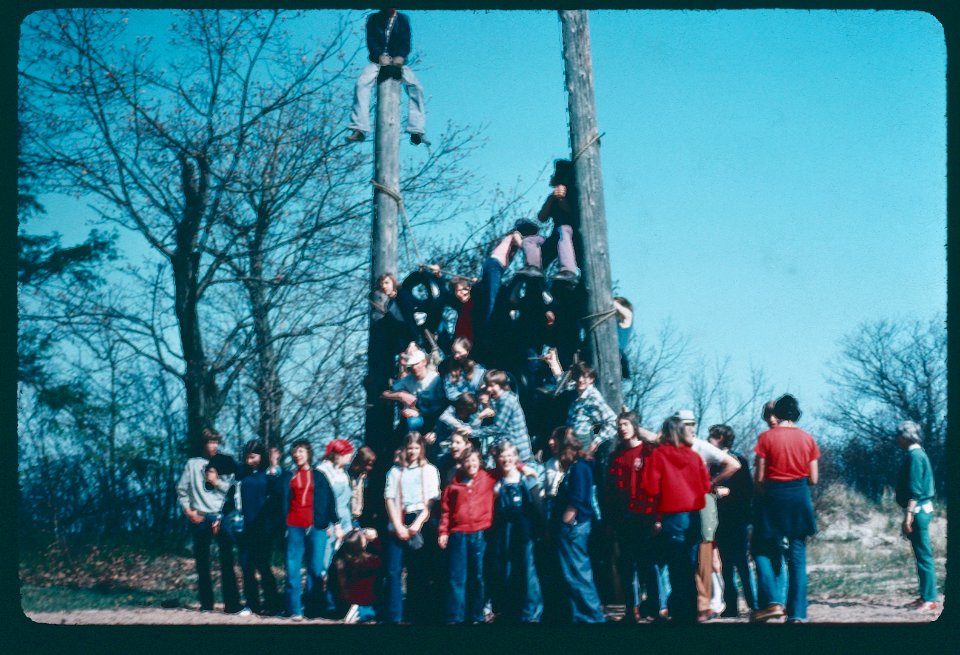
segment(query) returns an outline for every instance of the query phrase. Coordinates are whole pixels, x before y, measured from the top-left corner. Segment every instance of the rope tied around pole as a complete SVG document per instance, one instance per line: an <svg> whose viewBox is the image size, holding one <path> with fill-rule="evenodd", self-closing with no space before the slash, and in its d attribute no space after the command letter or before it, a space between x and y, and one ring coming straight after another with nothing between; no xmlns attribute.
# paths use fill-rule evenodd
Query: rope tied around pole
<svg viewBox="0 0 960 655"><path fill-rule="evenodd" d="M573 158L574 162L590 147L595 143L599 142L600 138L605 135L605 131L604 133L595 133L589 141L585 145L580 148Z"/></svg>
<svg viewBox="0 0 960 655"><path fill-rule="evenodd" d="M590 325L585 329L588 333L592 332L601 324L606 320L616 315L616 308L611 308L611 309L584 316L581 320L592 319L597 319L590 323Z"/></svg>
<svg viewBox="0 0 960 655"><path fill-rule="evenodd" d="M371 180L371 183L375 189L391 197L397 203L404 225L406 231L413 243L414 249L418 263L422 265L423 261L413 230L406 213L402 197L399 192L382 185L375 180ZM410 259L408 251L406 259Z"/></svg>

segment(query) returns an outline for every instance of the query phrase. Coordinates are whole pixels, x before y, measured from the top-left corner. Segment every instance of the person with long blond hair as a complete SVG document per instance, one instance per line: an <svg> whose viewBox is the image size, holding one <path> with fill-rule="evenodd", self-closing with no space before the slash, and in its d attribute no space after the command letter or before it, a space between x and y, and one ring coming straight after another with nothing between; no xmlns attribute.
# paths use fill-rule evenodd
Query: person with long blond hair
<svg viewBox="0 0 960 655"><path fill-rule="evenodd" d="M432 551L436 543L435 521L429 520L437 515L436 501L440 498L440 481L438 469L427 461L423 438L419 432L409 432L404 440L399 461L388 471L384 494L388 520L387 533L384 548L386 602L384 623L401 623L404 619L404 599L401 579L403 569L407 568L407 613L411 621L423 622L430 619L432 573L429 569L433 562Z"/></svg>

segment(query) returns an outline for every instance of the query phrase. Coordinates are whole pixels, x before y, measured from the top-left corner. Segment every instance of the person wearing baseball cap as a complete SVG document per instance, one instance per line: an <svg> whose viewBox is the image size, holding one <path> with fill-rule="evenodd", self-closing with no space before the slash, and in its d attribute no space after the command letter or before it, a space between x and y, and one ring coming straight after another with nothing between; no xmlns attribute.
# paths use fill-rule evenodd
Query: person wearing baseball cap
<svg viewBox="0 0 960 655"><path fill-rule="evenodd" d="M433 429L434 424L446 405L446 401L441 378L433 368L429 366L424 352L414 346L401 355L401 364L408 372L388 390L383 392L381 397L385 400L401 402L401 426L404 432L409 431L427 432Z"/></svg>

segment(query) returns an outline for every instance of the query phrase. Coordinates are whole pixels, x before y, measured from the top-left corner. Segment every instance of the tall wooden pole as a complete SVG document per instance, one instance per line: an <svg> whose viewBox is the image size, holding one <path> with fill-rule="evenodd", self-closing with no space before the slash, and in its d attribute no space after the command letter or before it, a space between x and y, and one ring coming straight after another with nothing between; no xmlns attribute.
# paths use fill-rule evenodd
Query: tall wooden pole
<svg viewBox="0 0 960 655"><path fill-rule="evenodd" d="M400 104L400 80L390 73L396 72L392 67L381 67L377 90L375 139L375 175L374 204L371 247L371 289L381 274L391 273L397 276L398 212L399 205L396 198L377 187L382 187L399 194ZM392 438L394 407L381 400L379 395L386 389L389 378L384 362L372 362L368 359L366 387L367 407L365 425L365 442L378 454L377 473L370 478L375 484L378 480L382 491L382 479L392 462ZM368 337L368 353L372 351L369 346L374 337L371 320L371 331ZM377 490L372 488L371 493L376 494Z"/></svg>
<svg viewBox="0 0 960 655"><path fill-rule="evenodd" d="M588 18L585 10L559 11L562 28L565 85L567 90L571 145L579 197L580 231L584 246L581 261L582 280L586 293L586 314L594 317L585 319L588 360L597 371L596 387L610 406L617 413L622 406L621 371L616 321L612 314L613 304L607 228L605 215L598 134L596 117Z"/></svg>

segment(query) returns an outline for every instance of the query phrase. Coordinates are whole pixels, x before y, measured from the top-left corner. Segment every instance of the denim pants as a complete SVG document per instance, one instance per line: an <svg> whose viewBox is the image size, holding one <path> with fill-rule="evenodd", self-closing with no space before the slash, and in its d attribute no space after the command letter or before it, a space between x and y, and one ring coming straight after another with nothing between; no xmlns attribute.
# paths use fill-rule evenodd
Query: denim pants
<svg viewBox="0 0 960 655"><path fill-rule="evenodd" d="M482 283L484 304L480 309L480 314L476 317L480 320L475 322L474 329L477 341L486 334L494 309L498 293L501 286L504 267L495 257L487 257L484 261L482 267Z"/></svg>
<svg viewBox="0 0 960 655"><path fill-rule="evenodd" d="M716 542L722 564L722 573L724 584L724 603L726 607L725 613L736 614L738 610L738 595L735 574L739 574L745 600L749 610L759 609L756 600L753 575L749 565L748 548L748 523L736 523L731 526L721 522L716 534Z"/></svg>
<svg viewBox="0 0 960 655"><path fill-rule="evenodd" d="M435 556L436 533L432 522L426 521L421 532L424 538L424 546L415 550L410 548L408 542L400 541L392 530L388 530L384 548L384 603L383 620L387 623L398 623L404 620L405 608L402 580L403 568L407 570L406 582L407 620L414 622L433 621L436 599L430 596L436 592L431 585L436 572L430 569L440 563ZM404 525L410 525L416 518L416 513L407 513L403 520Z"/></svg>
<svg viewBox="0 0 960 655"><path fill-rule="evenodd" d="M697 561L697 553L701 537L699 511L665 514L662 518L662 529L660 537L661 559L666 565L669 577L670 592L667 606L671 619L678 622L696 623L697 614L697 592L695 576Z"/></svg>
<svg viewBox="0 0 960 655"><path fill-rule="evenodd" d="M542 619L544 604L540 582L536 567L533 540L524 536L520 531L520 527L510 522L504 522L496 527L494 555L490 568L491 594L498 621L527 623L538 622Z"/></svg>
<svg viewBox="0 0 960 655"><path fill-rule="evenodd" d="M349 129L370 132L370 99L373 87L378 78L380 67L377 63L370 62L364 67L357 79L350 122L348 125ZM404 65L401 70L402 76L401 82L407 94L408 100L407 132L421 134L425 132L424 94L423 89L417 78L411 69Z"/></svg>
<svg viewBox="0 0 960 655"><path fill-rule="evenodd" d="M273 614L279 612L282 608L276 580L271 569L270 557L272 536L265 530L242 532L238 537L238 558L243 577L244 594L247 605L253 612L258 613L263 609L260 600L259 588L262 584L266 609ZM258 572L260 577L259 584L257 577Z"/></svg>
<svg viewBox="0 0 960 655"><path fill-rule="evenodd" d="M450 532L446 553L448 567L448 588L446 618L448 623L462 623L466 617L469 622L481 624L484 620L484 611L485 596L483 563L486 546L486 540L484 530L470 533Z"/></svg>
<svg viewBox="0 0 960 655"><path fill-rule="evenodd" d="M285 592L288 612L292 617L306 613L312 616L319 614L324 569L323 562L327 537L326 530L313 527L307 528L287 526L287 535ZM301 596L301 567L305 555L307 572L305 590Z"/></svg>
<svg viewBox="0 0 960 655"><path fill-rule="evenodd" d="M210 563L210 545L215 538L218 546L225 611L229 614L241 610L239 593L234 568L234 541L231 533L222 527L215 536L212 530L214 518L208 516L201 524L190 524L197 570L201 610L212 610L214 601Z"/></svg>
<svg viewBox="0 0 960 655"><path fill-rule="evenodd" d="M660 586L658 573L656 568L651 531L651 519L643 515L628 512L616 527L616 532L619 549L619 557L617 561L617 568L628 614L630 609L640 606L640 591L645 587L647 596L641 611L644 616L656 616L660 608Z"/></svg>
<svg viewBox="0 0 960 655"><path fill-rule="evenodd" d="M938 601L934 560L929 534L929 524L934 513L921 511L914 515L912 532L908 535L917 563L920 596L924 602Z"/></svg>
<svg viewBox="0 0 960 655"><path fill-rule="evenodd" d="M755 539L753 547L758 579L758 599L759 607L764 608L772 604L786 605L787 619L807 620L807 612L806 537L788 537L786 549L780 539ZM787 575L786 603L783 597L783 579Z"/></svg>
<svg viewBox="0 0 960 655"><path fill-rule="evenodd" d="M561 521L556 540L559 563L562 575L567 585L568 595L571 611L572 623L604 623L605 618L594 580L587 548L587 544L592 525L590 520L572 525Z"/></svg>

